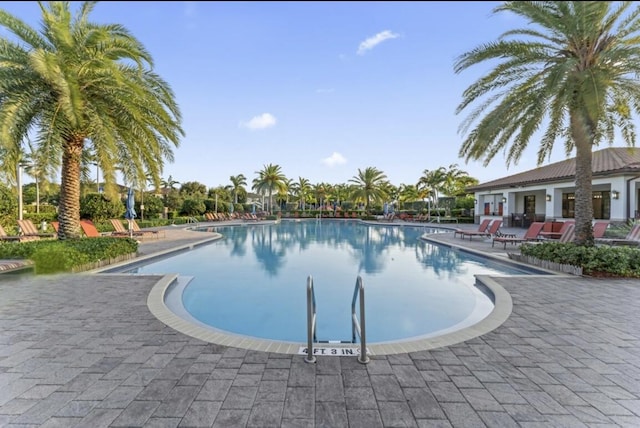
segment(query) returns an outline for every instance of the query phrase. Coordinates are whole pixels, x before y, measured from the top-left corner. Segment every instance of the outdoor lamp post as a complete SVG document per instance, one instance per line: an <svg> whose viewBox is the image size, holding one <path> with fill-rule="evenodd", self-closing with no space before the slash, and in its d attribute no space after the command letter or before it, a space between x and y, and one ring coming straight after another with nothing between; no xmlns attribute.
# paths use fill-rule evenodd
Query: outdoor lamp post
<svg viewBox="0 0 640 428"><path fill-rule="evenodd" d="M140 205L141 217L141 221L144 221L144 192L145 191L141 190L141 201Z"/></svg>
<svg viewBox="0 0 640 428"><path fill-rule="evenodd" d="M22 163L18 163L16 181L17 179L18 201L18 220L23 220L23 205L22 182L22 171L23 165Z"/></svg>
<svg viewBox="0 0 640 428"><path fill-rule="evenodd" d="M99 167L98 163L92 163L92 165L96 166L96 179L97 193L100 193L99 178Z"/></svg>

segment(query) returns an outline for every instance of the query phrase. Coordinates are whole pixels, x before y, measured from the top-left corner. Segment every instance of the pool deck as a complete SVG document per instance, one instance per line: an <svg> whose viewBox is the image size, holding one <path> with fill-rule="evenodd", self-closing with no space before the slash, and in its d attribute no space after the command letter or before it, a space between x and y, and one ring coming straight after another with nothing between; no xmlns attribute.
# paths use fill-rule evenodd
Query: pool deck
<svg viewBox="0 0 640 428"><path fill-rule="evenodd" d="M360 364L355 357L318 356L315 364L306 363L303 356L249 350L207 343L178 332L159 321L147 308L147 296L160 277L151 275L84 274L29 277L0 274L0 427L9 427L311 427L398 427L640 427L640 281L565 276L493 277L511 295L514 310L505 322L493 331L461 343L430 350L372 357L369 364ZM203 241L202 234L178 228L165 228L166 238L141 242L140 252L147 257ZM429 239L506 260L506 251L479 238L461 240L450 233L430 235ZM451 225L475 230L478 225Z"/></svg>

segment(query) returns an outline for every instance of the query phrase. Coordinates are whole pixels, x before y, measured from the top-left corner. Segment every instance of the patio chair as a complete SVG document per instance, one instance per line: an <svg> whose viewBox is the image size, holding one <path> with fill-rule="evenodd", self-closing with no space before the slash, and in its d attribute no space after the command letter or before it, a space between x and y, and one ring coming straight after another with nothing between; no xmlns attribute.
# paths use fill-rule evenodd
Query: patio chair
<svg viewBox="0 0 640 428"><path fill-rule="evenodd" d="M20 241L22 240L20 235L7 235L7 234L1 225L0 226L0 241Z"/></svg>
<svg viewBox="0 0 640 428"><path fill-rule="evenodd" d="M615 245L636 245L640 246L640 222L634 225L625 238L596 238L595 240L596 244Z"/></svg>
<svg viewBox="0 0 640 428"><path fill-rule="evenodd" d="M492 220L490 219L486 219L482 221L478 227L477 232L486 232L486 231L490 224ZM470 230L458 228L454 230L454 239L458 234L462 235L463 232L470 232L468 231Z"/></svg>
<svg viewBox="0 0 640 428"><path fill-rule="evenodd" d="M86 236L87 237L91 238L96 237L102 237L101 233L97 230L95 226L91 221L87 220L80 220L80 225L82 229Z"/></svg>
<svg viewBox="0 0 640 428"><path fill-rule="evenodd" d="M557 232L549 231L541 231L539 234L540 237L544 239L557 239L561 238L564 233L569 225L574 224L575 226L575 221L573 220L568 220L563 223L561 227Z"/></svg>
<svg viewBox="0 0 640 428"><path fill-rule="evenodd" d="M602 238L603 238L609 224L609 222L603 221L596 221L593 226L593 235L595 239Z"/></svg>
<svg viewBox="0 0 640 428"><path fill-rule="evenodd" d="M57 235L50 233L40 233L36 227L31 220L27 219L17 221L20 229L23 235L26 236L45 238L52 238Z"/></svg>
<svg viewBox="0 0 640 428"><path fill-rule="evenodd" d="M111 232L112 237L113 236L130 236L130 231L126 230L123 225L121 221L118 219L110 219L110 221L115 231ZM133 236L142 236L142 233L133 231L131 234Z"/></svg>
<svg viewBox="0 0 640 428"><path fill-rule="evenodd" d="M135 219L131 219L133 220L130 220L131 224L131 227L134 233L138 234L142 234L142 237L147 236L155 236L158 240L161 234L161 231L155 230L147 230L149 229L142 230L137 223ZM162 235L164 238L164 231L162 231Z"/></svg>
<svg viewBox="0 0 640 428"><path fill-rule="evenodd" d="M528 242L535 241L539 240L538 236L544 225L544 222L533 222L522 237L507 237L497 236L492 239L492 247L494 247L496 241L504 244L504 249L506 249L506 244L509 243L514 244L518 244L524 242Z"/></svg>
<svg viewBox="0 0 640 428"><path fill-rule="evenodd" d="M490 237L495 236L502 224L502 220L495 220L491 222L489 227L486 231L482 232L478 231L464 231L460 234L463 240L465 236L469 236L471 242L473 236L477 236Z"/></svg>
<svg viewBox="0 0 640 428"><path fill-rule="evenodd" d="M570 222L566 227L564 232L562 236L557 240L561 243L572 243L575 239L575 224L574 222Z"/></svg>

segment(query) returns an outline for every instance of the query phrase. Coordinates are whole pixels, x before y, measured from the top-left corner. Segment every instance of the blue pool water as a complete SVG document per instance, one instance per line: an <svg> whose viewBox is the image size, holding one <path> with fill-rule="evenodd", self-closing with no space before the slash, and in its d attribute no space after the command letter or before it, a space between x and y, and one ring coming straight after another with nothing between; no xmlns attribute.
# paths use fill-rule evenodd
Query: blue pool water
<svg viewBox="0 0 640 428"><path fill-rule="evenodd" d="M224 238L214 243L130 270L136 273L175 273L193 278L181 295L184 307L192 317L205 324L231 333L259 338L297 342L306 342L306 287L308 275L313 277L317 306L317 335L319 340L351 340L351 303L357 276L361 276L365 287L367 336L370 343L402 340L440 334L478 321L488 315L493 306L490 300L474 286L476 274L531 274L512 265L499 263L419 239L421 235L435 230L422 227L398 227L371 225L348 221L314 220L300 222L288 221L267 225L214 226L204 229L221 233Z"/></svg>

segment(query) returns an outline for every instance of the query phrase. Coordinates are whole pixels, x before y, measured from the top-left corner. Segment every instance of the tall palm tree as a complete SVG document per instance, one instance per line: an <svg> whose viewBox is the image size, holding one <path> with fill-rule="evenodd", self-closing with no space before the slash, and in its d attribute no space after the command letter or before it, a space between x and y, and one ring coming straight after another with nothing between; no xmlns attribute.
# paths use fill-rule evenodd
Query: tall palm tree
<svg viewBox="0 0 640 428"><path fill-rule="evenodd" d="M274 190L278 191L284 188L286 178L284 174L283 174L279 165L268 164L270 165L264 165L262 171L257 171L258 177L253 180L253 189L260 193L266 192L268 195L269 211L272 211L272 195Z"/></svg>
<svg viewBox="0 0 640 428"><path fill-rule="evenodd" d="M387 182L387 176L381 171L374 167L368 167L363 170L358 169L358 174L348 181L355 185L354 188L353 198L357 201L363 201L365 204L365 209L368 211L370 203L382 201L388 196L385 191L385 187Z"/></svg>
<svg viewBox="0 0 640 428"><path fill-rule="evenodd" d="M312 192L315 198L316 207L323 209L324 207L326 197L328 193L329 187L327 183L320 182L312 185Z"/></svg>
<svg viewBox="0 0 640 428"><path fill-rule="evenodd" d="M295 199L300 205L300 206L304 212L306 208L306 204L307 200L311 193L312 189L311 185L308 179L301 177L299 177L297 182L291 183L291 188Z"/></svg>
<svg viewBox="0 0 640 428"><path fill-rule="evenodd" d="M562 138L567 156L576 149L575 243L585 245L593 245L592 166L592 149L604 141L612 144L617 133L627 145L634 146L636 138L633 116L639 114L640 104L640 39L638 35L640 8L631 9L634 2L583 1L510 1L496 7L493 13L512 12L528 21L528 26L506 32L497 41L484 44L458 57L453 68L458 73L478 64L490 61L493 68L465 90L462 101L457 108L458 114L478 102L462 125L461 131L467 134L458 154L466 159L483 159L485 167L498 152L507 152L507 165L512 162L517 163L526 147L538 130L544 130L538 151L538 165L550 155L555 141Z"/></svg>
<svg viewBox="0 0 640 428"><path fill-rule="evenodd" d="M180 184L180 182L173 179L172 175L170 175L166 180L162 179L161 184L162 188L166 190L167 189L171 190L175 189L177 184Z"/></svg>
<svg viewBox="0 0 640 428"><path fill-rule="evenodd" d="M247 185L246 177L242 174L234 176L230 176L230 180L232 184L233 193L234 197L234 203L237 204L238 202L238 195L246 192L245 186Z"/></svg>
<svg viewBox="0 0 640 428"><path fill-rule="evenodd" d="M60 240L79 236L79 210L81 158L85 151L95 152L106 183L114 183L117 166L140 175L147 171L158 177L165 159L173 161L172 145L177 147L183 131L180 126L181 115L173 93L168 84L153 71L153 60L143 45L123 26L116 24L101 24L90 22L88 17L97 3L87 2L80 3L74 16L70 2L39 3L43 15L39 32L6 12L0 10L0 24L18 39L19 43L0 37L0 140L4 144L17 146L30 131L35 130L37 149L57 153L61 160L61 187L58 211Z"/></svg>
<svg viewBox="0 0 640 428"><path fill-rule="evenodd" d="M45 189L46 190L48 183L53 180L55 174L59 166L59 158L53 153L48 153L43 150L38 150L30 139L27 139L27 147L29 150L25 155L24 159L27 165L25 167L25 172L35 180L36 190L36 212L40 213L40 190Z"/></svg>
<svg viewBox="0 0 640 428"><path fill-rule="evenodd" d="M434 206L437 210L438 207L440 195L446 180L446 167L439 167L438 169L432 170L425 169L422 176L419 179L417 185L419 191L420 191L428 197L433 197Z"/></svg>
<svg viewBox="0 0 640 428"><path fill-rule="evenodd" d="M399 187L398 199L403 209L407 202L412 202L412 203L416 201L421 200L421 196L419 191L416 185L410 184L401 184Z"/></svg>

